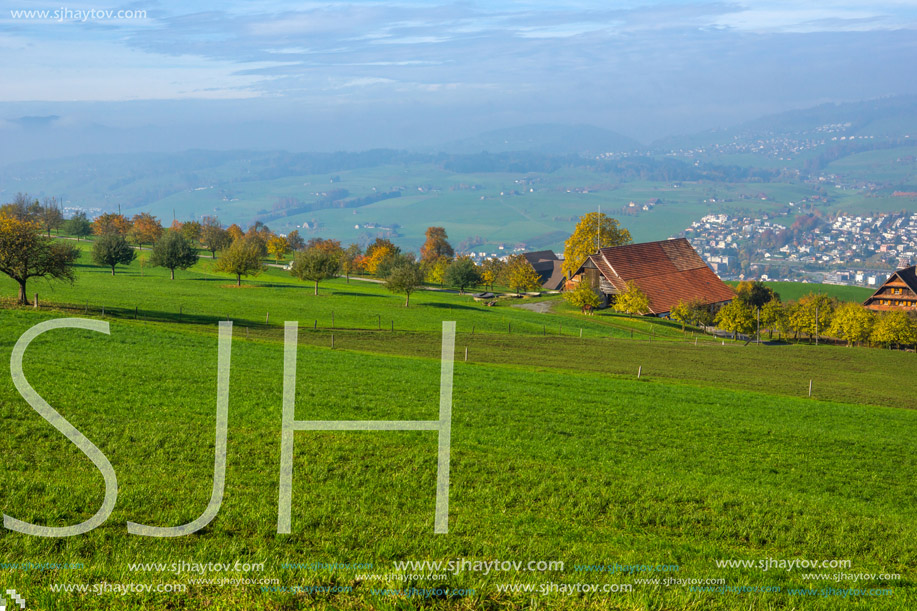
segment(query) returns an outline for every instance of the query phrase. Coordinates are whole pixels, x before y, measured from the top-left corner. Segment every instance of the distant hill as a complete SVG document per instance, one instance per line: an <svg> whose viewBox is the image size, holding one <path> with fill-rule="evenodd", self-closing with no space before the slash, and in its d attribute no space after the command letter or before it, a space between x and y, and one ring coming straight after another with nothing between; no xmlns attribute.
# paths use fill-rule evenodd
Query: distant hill
<svg viewBox="0 0 917 611"><path fill-rule="evenodd" d="M840 136L874 136L878 138L899 138L908 135L917 139L917 96L895 96L886 98L846 103L828 103L805 109L788 111L762 117L730 128L709 130L695 134L666 138L653 143L650 147L656 150L669 150L675 148L688 148L733 142L787 136L801 138L830 134Z"/></svg>
<svg viewBox="0 0 917 611"><path fill-rule="evenodd" d="M441 148L444 152L460 154L470 154L482 152L497 153L519 151L528 151L556 155L581 154L591 155L605 153L632 152L644 149L642 144L624 135L608 130L588 125L533 124L490 131L468 138L445 144Z"/></svg>

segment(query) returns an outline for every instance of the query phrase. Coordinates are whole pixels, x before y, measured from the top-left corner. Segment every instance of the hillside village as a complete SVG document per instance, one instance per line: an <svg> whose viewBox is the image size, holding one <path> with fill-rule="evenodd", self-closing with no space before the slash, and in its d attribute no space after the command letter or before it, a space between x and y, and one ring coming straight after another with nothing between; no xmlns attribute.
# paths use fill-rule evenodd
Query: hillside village
<svg viewBox="0 0 917 611"><path fill-rule="evenodd" d="M829 222L812 215L787 226L788 215L768 216L757 218L731 216L724 214L708 215L693 223L683 233L717 273L728 279L743 279L756 276L762 279L805 280L876 287L893 270L911 265L917 254L917 214L897 213L868 216L839 215Z"/></svg>

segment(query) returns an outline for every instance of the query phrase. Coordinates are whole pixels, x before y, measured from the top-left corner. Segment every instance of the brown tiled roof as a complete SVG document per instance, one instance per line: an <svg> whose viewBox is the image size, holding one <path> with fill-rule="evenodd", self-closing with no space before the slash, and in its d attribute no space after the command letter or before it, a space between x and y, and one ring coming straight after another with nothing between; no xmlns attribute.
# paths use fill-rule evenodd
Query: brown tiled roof
<svg viewBox="0 0 917 611"><path fill-rule="evenodd" d="M705 303L717 303L731 300L734 296L734 291L717 277L685 238L627 245L602 249L590 258L603 275L620 291L625 291L627 282L632 281L648 296L652 314L662 314L668 312L680 301L700 300Z"/></svg>
<svg viewBox="0 0 917 611"><path fill-rule="evenodd" d="M704 303L710 304L732 300L735 295L733 290L722 282L710 268L705 265L705 267L654 276L646 276L632 281L649 297L651 311L655 314L660 314L668 312L681 301L699 300Z"/></svg>

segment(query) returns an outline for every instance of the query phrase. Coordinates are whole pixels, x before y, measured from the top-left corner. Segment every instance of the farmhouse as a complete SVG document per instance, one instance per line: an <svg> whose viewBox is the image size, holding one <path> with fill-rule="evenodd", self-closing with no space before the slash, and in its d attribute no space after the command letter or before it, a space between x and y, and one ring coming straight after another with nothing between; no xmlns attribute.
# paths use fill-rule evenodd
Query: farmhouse
<svg viewBox="0 0 917 611"><path fill-rule="evenodd" d="M917 266L911 266L895 272L877 289L873 295L864 302L865 307L875 311L904 310L917 311Z"/></svg>
<svg viewBox="0 0 917 611"><path fill-rule="evenodd" d="M587 281L602 299L602 306L606 307L617 295L627 291L627 282L632 282L649 298L650 314L665 317L676 304L696 300L708 305L715 310L730 302L734 296L734 291L728 286L711 270L685 238L605 248L587 259L574 274L573 282Z"/></svg>
<svg viewBox="0 0 917 611"><path fill-rule="evenodd" d="M562 269L562 262L552 250L544 250L528 253L523 253L526 259L539 275L541 285L546 290L562 290L566 281Z"/></svg>

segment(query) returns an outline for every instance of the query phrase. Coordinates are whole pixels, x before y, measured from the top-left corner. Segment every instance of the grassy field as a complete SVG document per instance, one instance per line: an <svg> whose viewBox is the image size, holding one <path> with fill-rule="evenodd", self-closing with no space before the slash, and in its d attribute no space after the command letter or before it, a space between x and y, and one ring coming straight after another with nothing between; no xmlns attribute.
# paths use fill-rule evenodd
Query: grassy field
<svg viewBox="0 0 917 611"><path fill-rule="evenodd" d="M864 287L811 283L767 281L766 285L779 294L782 301L794 301L810 293L824 294L842 301L863 302L874 293L874 289ZM734 287L739 283L731 281L726 283Z"/></svg>
<svg viewBox="0 0 917 611"><path fill-rule="evenodd" d="M476 301L470 296L435 290L418 291L411 296L411 307L404 308L404 295L392 294L377 282L337 279L320 284L320 296L315 296L313 284L301 282L282 269L272 267L256 278L245 278L240 289L234 276L212 272L212 259L202 258L194 268L176 272L176 280L170 281L168 269L141 266L138 260L111 275L110 270L89 263L85 252L78 266L79 280L72 285L34 280L29 284L30 299L38 292L40 302L70 305L73 313L105 313L149 320L214 323L220 320L232 320L243 326L252 327L268 323L278 327L285 320L299 320L301 324L321 328L412 331L438 331L444 316L480 333L548 333L579 337L581 328L584 337L649 337L683 339L681 328L669 323L654 324L644 319L615 315L610 312L572 319L558 296L551 298L559 303L558 314L541 314L516 306L539 299L505 299L493 308ZM0 279L0 296L16 296L16 284L5 276ZM141 257L150 258L146 250ZM84 241L80 247L89 250Z"/></svg>
<svg viewBox="0 0 917 611"><path fill-rule="evenodd" d="M913 368L914 353L828 346L761 346L693 340L674 325L616 316L584 317L559 303L549 315L507 306L484 308L462 295L423 291L404 309L399 298L370 283L333 281L317 297L277 269L238 290L200 265L171 281L160 271L132 269L113 278L97 267L84 266L74 287L55 286L52 296L71 303L93 298L90 313L7 308L0 311L0 361L6 362L18 337L35 323L64 314L99 318L105 302L112 334L59 330L34 340L23 363L30 384L107 455L118 474L119 499L107 523L86 535L52 541L4 531L0 538L0 580L27 597L30 609L653 609L909 609L917 605L917 494L912 483L917 463L917 406L901 374ZM5 514L38 524L63 525L85 520L97 510L104 490L97 469L20 398L8 375L0 378L1 505ZM292 535L276 534L283 370L282 320L300 320L296 418L315 420L426 420L437 416L441 320L458 320L451 453L450 533L433 535L437 436L430 432L296 432ZM208 502L212 482L217 320L234 318L226 490L220 514L194 536L156 540L126 534L125 521L167 526L196 519ZM396 561L561 561L550 570L400 570ZM769 560L850 560L845 569L760 569ZM104 584L148 584L187 587L182 593L110 593ZM396 331L374 328L369 309L396 320ZM579 583L625 591L565 594ZM45 571L14 568L25 563L69 565ZM194 571L194 564L225 563L233 570ZM584 568L615 563L632 567L615 573ZM747 560L753 567L721 568L723 560ZM53 591L62 584L87 587L87 592ZM665 573L634 569L635 565L670 568ZM132 302L147 313L133 320ZM419 592L448 588L451 595Z"/></svg>

